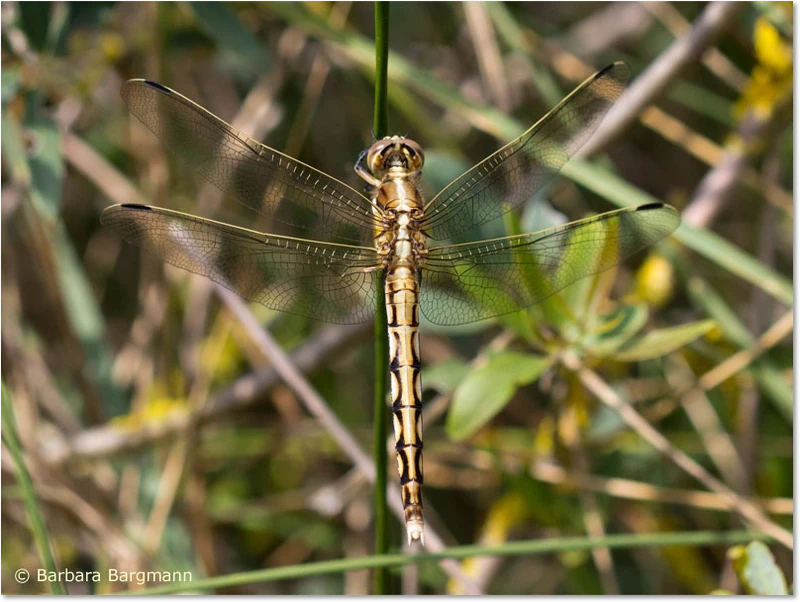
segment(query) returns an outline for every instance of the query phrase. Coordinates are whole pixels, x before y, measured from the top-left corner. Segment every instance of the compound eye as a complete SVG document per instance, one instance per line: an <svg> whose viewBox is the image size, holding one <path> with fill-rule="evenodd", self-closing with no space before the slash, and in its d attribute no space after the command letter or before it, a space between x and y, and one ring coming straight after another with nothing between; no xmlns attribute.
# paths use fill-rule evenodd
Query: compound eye
<svg viewBox="0 0 800 602"><path fill-rule="evenodd" d="M409 159L410 167L415 170L421 169L424 163L424 154L419 144L411 140L406 139L405 144L406 153Z"/></svg>
<svg viewBox="0 0 800 602"><path fill-rule="evenodd" d="M371 172L376 175L380 173L383 169L384 159L384 151L393 144L391 138L385 138L371 145L367 155L367 164Z"/></svg>

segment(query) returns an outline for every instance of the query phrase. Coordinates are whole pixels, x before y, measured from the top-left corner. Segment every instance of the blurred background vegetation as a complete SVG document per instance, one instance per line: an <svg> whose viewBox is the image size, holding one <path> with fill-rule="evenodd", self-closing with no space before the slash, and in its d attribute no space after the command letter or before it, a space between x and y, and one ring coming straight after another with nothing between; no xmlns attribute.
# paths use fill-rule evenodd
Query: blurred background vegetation
<svg viewBox="0 0 800 602"><path fill-rule="evenodd" d="M592 163L576 161L522 213L480 232L484 238L511 228L527 231L623 206L661 199L681 209L685 225L659 247L528 312L451 330L423 324L426 514L431 528L449 545L685 531L791 529L793 508L792 413L792 3L407 3L392 4L389 67L390 131L409 135L426 149L425 190L434 191L535 121L592 71L618 59L629 63L645 101L629 105L628 120L593 153ZM371 487L322 421L316 420L209 284L123 243L99 225L99 212L114 202L148 203L248 226L248 218L187 169L127 113L118 91L127 78L147 77L177 90L252 136L360 188L351 166L372 140L373 12L372 3L2 2L2 336L4 399L2 478L2 593L48 592L45 583L16 584L14 570L42 566L30 526L31 506L39 506L59 569L190 570L195 578L370 554L372 547ZM486 593L706 593L715 589L742 591L726 545L574 549L549 554L469 559L447 573L436 562L394 571L395 591L462 592L458 570ZM372 437L372 327L332 327L253 306L252 310L365 451ZM224 593L367 593L371 575L363 570L209 590ZM109 592L139 585L106 583L69 585L69 592ZM36 490L32 501L10 448L19 447ZM791 584L791 550L773 542L776 562ZM11 435L5 402L12 402L19 446ZM741 518L746 499L765 522ZM680 454L703 471L699 480L688 475ZM622 401L643 424L608 407ZM402 525L392 523L394 548L402 549Z"/></svg>

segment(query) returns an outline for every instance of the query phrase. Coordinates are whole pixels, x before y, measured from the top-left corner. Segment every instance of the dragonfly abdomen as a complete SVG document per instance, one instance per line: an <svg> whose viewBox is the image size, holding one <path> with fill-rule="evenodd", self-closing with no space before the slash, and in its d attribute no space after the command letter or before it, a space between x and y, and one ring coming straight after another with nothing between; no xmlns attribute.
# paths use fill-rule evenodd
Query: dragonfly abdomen
<svg viewBox="0 0 800 602"><path fill-rule="evenodd" d="M419 307L418 302L419 280L410 267L399 266L387 269L385 287L389 340L391 397L397 459L408 539L409 543L418 539L424 544L424 526L422 496L423 473L422 464L422 414L419 343Z"/></svg>

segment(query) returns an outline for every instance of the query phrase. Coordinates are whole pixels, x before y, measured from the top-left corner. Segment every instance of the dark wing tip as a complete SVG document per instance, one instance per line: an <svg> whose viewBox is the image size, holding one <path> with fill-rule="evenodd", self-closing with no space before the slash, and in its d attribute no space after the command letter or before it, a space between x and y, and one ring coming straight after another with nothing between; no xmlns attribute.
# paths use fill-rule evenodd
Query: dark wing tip
<svg viewBox="0 0 800 602"><path fill-rule="evenodd" d="M656 209L660 209L669 206L664 203L660 202L652 202L635 207L637 211L644 211Z"/></svg>
<svg viewBox="0 0 800 602"><path fill-rule="evenodd" d="M681 221L680 213L672 206L668 204L660 202L652 202L635 207L635 212L642 212L655 211L660 218L660 225L663 236L658 238L660 239L677 229Z"/></svg>
<svg viewBox="0 0 800 602"><path fill-rule="evenodd" d="M602 77L607 73L613 69L615 68L615 66L619 63L611 63L597 72L595 75L595 79Z"/></svg>
<svg viewBox="0 0 800 602"><path fill-rule="evenodd" d="M169 88L163 85L153 81L142 78L133 78L124 82L123 89L127 87L134 86L141 86L150 87L158 90L163 92L172 93L173 91Z"/></svg>
<svg viewBox="0 0 800 602"><path fill-rule="evenodd" d="M114 205L105 209L100 216L100 223L106 225L108 220L115 219L114 215L118 214L120 210L124 210L143 211L152 212L153 208L149 206L135 203L122 204Z"/></svg>
<svg viewBox="0 0 800 602"><path fill-rule="evenodd" d="M139 80L145 85L152 88L156 89L162 92L168 93L172 93L172 90L156 82L148 80Z"/></svg>
<svg viewBox="0 0 800 602"><path fill-rule="evenodd" d="M618 81L625 84L631 79L631 71L630 67L626 62L618 61L608 65L600 70L594 75L594 80L599 79L608 75L613 71L613 77Z"/></svg>
<svg viewBox="0 0 800 602"><path fill-rule="evenodd" d="M153 211L152 207L145 205L133 203L127 203L125 204L121 204L120 207L130 209L142 211Z"/></svg>
<svg viewBox="0 0 800 602"><path fill-rule="evenodd" d="M142 86L153 89L165 94L174 94L174 91L167 87L155 82L149 80L138 78L128 80L121 86L121 94L127 103L128 94L130 94L133 89L138 88Z"/></svg>

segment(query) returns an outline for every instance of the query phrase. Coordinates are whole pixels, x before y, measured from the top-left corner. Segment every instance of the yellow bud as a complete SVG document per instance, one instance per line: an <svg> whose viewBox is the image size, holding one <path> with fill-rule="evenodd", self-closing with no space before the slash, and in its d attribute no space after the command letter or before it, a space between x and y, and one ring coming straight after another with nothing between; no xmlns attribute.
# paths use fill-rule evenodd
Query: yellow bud
<svg viewBox="0 0 800 602"><path fill-rule="evenodd" d="M116 33L107 33L102 36L100 42L99 46L103 54L109 62L114 62L118 60L124 55L126 48L125 41L122 36Z"/></svg>
<svg viewBox="0 0 800 602"><path fill-rule="evenodd" d="M537 456L549 456L553 453L555 441L555 422L551 415L547 415L540 421L534 441L534 451Z"/></svg>
<svg viewBox="0 0 800 602"><path fill-rule="evenodd" d="M651 254L638 271L636 277L636 287L638 296L647 303L654 306L664 305L672 296L675 283L675 276L673 267L662 255Z"/></svg>

